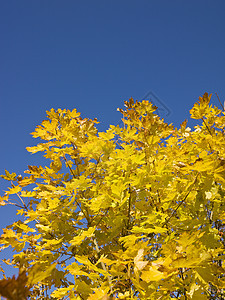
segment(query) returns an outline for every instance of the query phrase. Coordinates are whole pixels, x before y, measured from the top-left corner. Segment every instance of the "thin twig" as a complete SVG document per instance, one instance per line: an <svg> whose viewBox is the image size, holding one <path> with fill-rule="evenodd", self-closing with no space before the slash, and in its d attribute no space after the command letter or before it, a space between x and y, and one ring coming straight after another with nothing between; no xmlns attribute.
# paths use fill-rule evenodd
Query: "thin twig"
<svg viewBox="0 0 225 300"><path fill-rule="evenodd" d="M22 203L25 209L28 210L28 207L27 206L20 195L17 193L16 194ZM11 183L12 187L16 187L15 186L11 180Z"/></svg>
<svg viewBox="0 0 225 300"><path fill-rule="evenodd" d="M175 214L179 208L185 201L192 190L192 187L187 193L184 198L178 205L167 220L165 221L162 227L164 227L170 220ZM194 185L196 181L199 174L198 172L197 176L196 176L194 181L193 184Z"/></svg>
<svg viewBox="0 0 225 300"><path fill-rule="evenodd" d="M72 168L70 166L64 153L63 152L63 157L66 163L66 164L70 170L71 173L74 178L76 178L75 174L73 172Z"/></svg>
<svg viewBox="0 0 225 300"><path fill-rule="evenodd" d="M217 93L215 93L217 97L217 99L218 99L223 111L225 111L225 109L224 105L222 105L221 101Z"/></svg>
<svg viewBox="0 0 225 300"><path fill-rule="evenodd" d="M79 167L77 162L75 158L74 159L76 166L77 170L77 174L79 177L80 174ZM75 146L72 142L72 144L74 151L76 150Z"/></svg>
<svg viewBox="0 0 225 300"><path fill-rule="evenodd" d="M100 251L96 238L93 239L93 240L95 247L96 251L100 257ZM112 277L110 276L108 276L108 280L110 287L111 293L112 291ZM106 267L105 263L103 263L102 261L100 262L103 270L108 273L108 271Z"/></svg>
<svg viewBox="0 0 225 300"><path fill-rule="evenodd" d="M203 118L201 118L201 119L205 125L207 129L211 136L212 136L212 134L208 126ZM210 148L211 148L211 147L210 146Z"/></svg>
<svg viewBox="0 0 225 300"><path fill-rule="evenodd" d="M76 176L73 172L72 168L70 166L64 153L63 152L63 157L66 163L66 164L68 167L72 176L74 177L72 178L76 178ZM87 213L84 212L84 210L82 210L80 203L75 199L76 204L78 205L81 211L84 215L88 222L89 222L89 216L85 214ZM78 175L79 177L79 174Z"/></svg>
<svg viewBox="0 0 225 300"><path fill-rule="evenodd" d="M131 189L129 184L129 194L130 194L128 202L128 217L127 230L131 229L130 228L130 223L131 215L130 217L131 207Z"/></svg>
<svg viewBox="0 0 225 300"><path fill-rule="evenodd" d="M180 268L181 276L182 279L185 286L184 280L183 271L183 270L184 269ZM187 290L184 285L184 296L185 300L187 300L187 295L186 292Z"/></svg>
<svg viewBox="0 0 225 300"><path fill-rule="evenodd" d="M17 192L16 194L19 198L24 206L24 207L28 212L28 208L22 198Z"/></svg>

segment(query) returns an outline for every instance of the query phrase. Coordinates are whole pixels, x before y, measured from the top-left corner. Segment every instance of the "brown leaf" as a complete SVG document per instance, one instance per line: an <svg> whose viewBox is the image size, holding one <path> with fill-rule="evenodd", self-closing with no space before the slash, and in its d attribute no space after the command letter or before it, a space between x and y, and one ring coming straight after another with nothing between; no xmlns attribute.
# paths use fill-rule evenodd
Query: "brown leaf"
<svg viewBox="0 0 225 300"><path fill-rule="evenodd" d="M12 278L4 279L0 280L0 295L8 299L9 300L26 300L29 294L29 289L30 288L26 287L27 279L26 272L24 271L22 272L20 272L17 278L15 278L15 274Z"/></svg>

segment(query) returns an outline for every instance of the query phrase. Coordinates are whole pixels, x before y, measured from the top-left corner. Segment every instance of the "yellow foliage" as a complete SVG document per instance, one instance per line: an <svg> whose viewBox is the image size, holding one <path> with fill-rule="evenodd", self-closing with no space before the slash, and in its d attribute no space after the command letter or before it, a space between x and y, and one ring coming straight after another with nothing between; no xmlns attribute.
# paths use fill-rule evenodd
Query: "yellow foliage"
<svg viewBox="0 0 225 300"><path fill-rule="evenodd" d="M187 126L187 119L178 128L174 128L154 113L157 108L147 101L135 102L132 98L125 102L125 110L119 109L123 116L123 126L112 126L105 132L98 132L96 125L98 120L82 119L76 110L51 110L47 112L47 119L32 132L33 137L42 139L42 143L26 149L32 153L40 152L51 162L45 166L28 166L25 177L7 171L1 176L12 184L0 199L0 206L13 204L18 208L17 215L19 220L4 229L0 239L2 251L9 246L15 251L12 261L4 260L4 263L22 268L27 274L30 287L30 299L78 299L82 300L127 299L206 299L212 296L224 298L224 283L225 265L224 261L225 229L224 221L225 217L225 141L224 137L225 123L224 113L210 104L211 95L205 93L190 111L192 119L199 119L201 123L192 129Z"/></svg>

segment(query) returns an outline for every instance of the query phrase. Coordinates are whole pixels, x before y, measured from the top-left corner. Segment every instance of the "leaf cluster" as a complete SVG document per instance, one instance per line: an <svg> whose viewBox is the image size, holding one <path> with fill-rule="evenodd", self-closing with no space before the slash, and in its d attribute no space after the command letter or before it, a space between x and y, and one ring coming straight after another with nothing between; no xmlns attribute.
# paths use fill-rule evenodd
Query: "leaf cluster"
<svg viewBox="0 0 225 300"><path fill-rule="evenodd" d="M168 124L155 113L156 108L149 101L135 102L132 98L125 102L125 110L119 109L123 116L123 126L110 126L106 132L98 132L96 125L98 120L82 119L76 110L51 110L47 112L47 119L31 134L40 141L36 146L26 148L31 153L41 152L46 159L50 160L50 164L45 166L28 166L24 176L6 171L2 177L11 182L11 186L0 200L1 205L13 204L17 207L20 220L5 228L0 241L2 245L1 250L11 246L15 253L11 261L4 262L19 268L27 274L27 285L30 289L29 299L77 299L81 300L106 299L224 299L224 230L225 208L224 204L225 184L225 139L224 134L225 120L224 111L210 105L211 95L205 93L190 111L191 118L200 120L200 124L191 131L185 120L178 129Z"/></svg>

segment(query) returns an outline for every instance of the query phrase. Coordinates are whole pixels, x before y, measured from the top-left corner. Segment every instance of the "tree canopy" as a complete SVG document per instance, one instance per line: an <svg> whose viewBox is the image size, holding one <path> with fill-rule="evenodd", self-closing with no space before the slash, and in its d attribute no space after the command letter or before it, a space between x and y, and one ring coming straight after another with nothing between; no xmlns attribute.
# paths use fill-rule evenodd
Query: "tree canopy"
<svg viewBox="0 0 225 300"><path fill-rule="evenodd" d="M1 205L15 205L18 209L17 213L20 219L4 229L1 238L2 251L8 247L12 247L14 254L12 259L4 262L19 268L21 276L26 275L22 282L30 289L25 295L30 299L77 299L81 300L120 299L224 299L225 271L224 255L225 183L225 120L224 111L210 104L211 95L205 93L190 111L191 118L198 120L194 129L188 128L186 119L178 128L168 124L155 113L156 107L147 101L135 102L132 98L125 102L125 110L121 109L123 125L111 126L104 132L98 132L96 126L98 120L82 119L76 109L72 110L52 109L46 113L48 118L31 134L40 141L36 146L26 148L31 153L42 152L47 161L45 166L29 166L23 176L6 171L2 177L10 182L11 186L0 200ZM5 294L7 287L5 278L0 284L0 293Z"/></svg>

